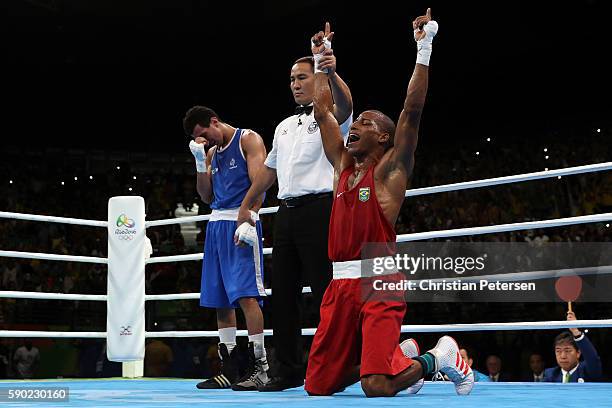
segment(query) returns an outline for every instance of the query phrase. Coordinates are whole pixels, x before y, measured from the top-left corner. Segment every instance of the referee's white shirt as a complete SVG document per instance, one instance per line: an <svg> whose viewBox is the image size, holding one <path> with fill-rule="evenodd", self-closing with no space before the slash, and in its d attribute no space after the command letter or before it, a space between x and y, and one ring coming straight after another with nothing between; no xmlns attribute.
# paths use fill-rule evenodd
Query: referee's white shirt
<svg viewBox="0 0 612 408"><path fill-rule="evenodd" d="M281 122L276 128L273 141L273 146L266 159L265 165L276 170L279 188L278 199L284 199L317 193L328 192L332 191L334 170L324 154L319 127L312 111L311 114L292 115ZM352 112L345 122L341 124L340 128L342 136L345 142L352 123Z"/></svg>

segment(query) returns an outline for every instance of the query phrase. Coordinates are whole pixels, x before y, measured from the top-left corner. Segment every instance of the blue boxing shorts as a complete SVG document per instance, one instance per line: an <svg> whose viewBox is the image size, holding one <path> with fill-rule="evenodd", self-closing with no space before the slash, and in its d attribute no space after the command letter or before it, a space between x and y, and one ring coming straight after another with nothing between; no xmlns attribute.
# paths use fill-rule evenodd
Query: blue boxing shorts
<svg viewBox="0 0 612 408"><path fill-rule="evenodd" d="M215 308L239 308L238 299L246 297L258 299L261 307L265 291L263 284L263 257L262 228L260 220L255 223L258 237L258 246L237 246L234 242L234 234L237 227L235 220L213 220L211 216L211 221L207 224L201 282L200 306Z"/></svg>

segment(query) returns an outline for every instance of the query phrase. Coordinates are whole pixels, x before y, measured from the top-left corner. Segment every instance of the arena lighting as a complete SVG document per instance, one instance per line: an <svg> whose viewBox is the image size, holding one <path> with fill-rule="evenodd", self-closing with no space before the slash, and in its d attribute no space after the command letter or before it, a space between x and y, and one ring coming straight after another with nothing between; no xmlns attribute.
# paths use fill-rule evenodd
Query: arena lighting
<svg viewBox="0 0 612 408"><path fill-rule="evenodd" d="M561 179L562 177L563 176L558 176L557 179Z"/></svg>
<svg viewBox="0 0 612 408"><path fill-rule="evenodd" d="M62 186L66 184L65 183L64 181L61 181L61 184Z"/></svg>
<svg viewBox="0 0 612 408"><path fill-rule="evenodd" d="M91 181L93 178L93 176L90 175L89 178Z"/></svg>
<svg viewBox="0 0 612 408"><path fill-rule="evenodd" d="M487 142L490 142L491 140L490 136L489 138L486 139Z"/></svg>
<svg viewBox="0 0 612 408"><path fill-rule="evenodd" d="M606 224L606 227L609 228L610 226L610 224Z"/></svg>
<svg viewBox="0 0 612 408"><path fill-rule="evenodd" d="M479 151L477 151L476 153L477 157L479 155Z"/></svg>
<svg viewBox="0 0 612 408"><path fill-rule="evenodd" d="M545 159L548 160L549 158L548 154L547 156L546 154Z"/></svg>
<svg viewBox="0 0 612 408"><path fill-rule="evenodd" d="M545 148L543 150L544 152L548 152L546 151L549 149Z"/></svg>
<svg viewBox="0 0 612 408"><path fill-rule="evenodd" d="M132 189L130 186L128 189L131 193Z"/></svg>
<svg viewBox="0 0 612 408"><path fill-rule="evenodd" d="M550 170L546 167L545 170L546 171Z"/></svg>
<svg viewBox="0 0 612 408"><path fill-rule="evenodd" d="M75 181L78 181L78 177L76 175L74 178Z"/></svg>
<svg viewBox="0 0 612 408"><path fill-rule="evenodd" d="M9 180L9 184L13 184L13 180Z"/></svg>
<svg viewBox="0 0 612 408"><path fill-rule="evenodd" d="M120 166L117 166L116 169L119 170L120 170Z"/></svg>
<svg viewBox="0 0 612 408"><path fill-rule="evenodd" d="M597 133L600 133L601 131L601 130L599 127L597 130Z"/></svg>
<svg viewBox="0 0 612 408"><path fill-rule="evenodd" d="M133 176L133 180L136 180L138 178L135 176Z"/></svg>

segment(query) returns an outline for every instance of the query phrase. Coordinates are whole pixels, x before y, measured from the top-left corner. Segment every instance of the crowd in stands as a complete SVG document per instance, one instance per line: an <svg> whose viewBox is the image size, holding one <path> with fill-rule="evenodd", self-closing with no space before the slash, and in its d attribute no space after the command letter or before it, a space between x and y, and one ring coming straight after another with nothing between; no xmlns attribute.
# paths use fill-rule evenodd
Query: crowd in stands
<svg viewBox="0 0 612 408"><path fill-rule="evenodd" d="M145 197L147 220L174 218L177 206L204 214L210 210L198 199L189 151L149 163L146 153L131 155L82 151L63 152L58 150L36 153L7 148L0 164L0 211L50 215L103 220L107 217L107 200L114 195L139 195ZM397 234L567 217L612 211L612 172L608 171L478 189L407 198L396 226ZM603 162L612 157L610 131L583 128L569 130L519 142L498 140L494 137L451 141L443 145L424 139L417 153L415 171L409 188L415 188ZM103 340L29 339L0 338L0 378L57 377L92 377L120 375L120 365L105 359L105 345ZM557 332L505 332L463 333L456 336L472 350L473 368L517 381L555 363L552 345ZM97 264L0 258L0 290L92 294L106 294L106 269ZM107 252L106 231L101 228L0 219L0 249L5 250L105 257ZM39 300L0 298L0 329L102 331L106 322L106 307L103 302ZM405 322L420 324L546 320L564 316L564 303L485 303L463 304L410 304ZM147 375L202 378L216 372L219 364L215 338L203 339L160 339L147 342ZM147 330L204 330L215 326L214 310L199 309L197 301L147 302ZM612 229L607 223L591 223L568 227L473 236L453 239L459 241L519 242L537 240L556 242L610 242ZM149 294L199 292L201 262L180 262L146 266L146 287ZM194 242L186 241L178 225L147 230L156 256L199 252L203 246L205 223L198 223L200 233ZM611 317L612 307L602 303L586 303L579 306L582 319ZM612 356L603 347L609 329L597 329L589 337L599 348L606 378ZM264 246L271 246L273 216L263 216ZM312 328L317 317L304 296L306 320ZM425 334L418 337L423 346L433 344L436 334ZM267 193L265 206L276 205L275 191ZM20 361L27 355L32 364L26 369ZM271 318L269 308L265 308L266 322ZM270 270L270 260L266 259L265 267ZM305 355L309 345L307 340L304 345Z"/></svg>

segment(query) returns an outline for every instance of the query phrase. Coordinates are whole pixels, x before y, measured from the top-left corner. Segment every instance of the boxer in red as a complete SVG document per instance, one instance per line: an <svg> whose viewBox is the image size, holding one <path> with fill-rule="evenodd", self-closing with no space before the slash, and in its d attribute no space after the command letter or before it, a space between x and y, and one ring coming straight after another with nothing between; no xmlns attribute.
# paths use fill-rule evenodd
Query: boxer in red
<svg viewBox="0 0 612 408"><path fill-rule="evenodd" d="M311 39L315 63L315 82L314 113L319 127L326 156L334 168L334 199L329 230L328 254L333 263L333 279L326 291L320 308L321 318L310 352L306 377L305 390L311 395L331 395L360 380L363 391L367 397L392 396L405 389L414 394L421 388L424 376L441 371L455 383L456 392L461 395L469 394L474 384L473 372L460 356L456 342L449 336L442 337L434 348L419 357L415 341L411 339L400 346L398 342L406 305L402 298L376 299L372 291L362 290L368 278L360 276L363 243L384 243L389 249L385 255L391 255L396 239L394 227L404 199L405 189L414 166L414 153L417 145L419 125L428 87L428 68L433 38L439 28L427 9L427 14L414 20L413 27L418 52L416 64L397 125L382 112L371 110L363 112L352 125L346 145L342 139L339 126L333 114L333 101L326 73L328 56L333 55L329 25ZM391 280L404 278L396 271L383 278Z"/></svg>

